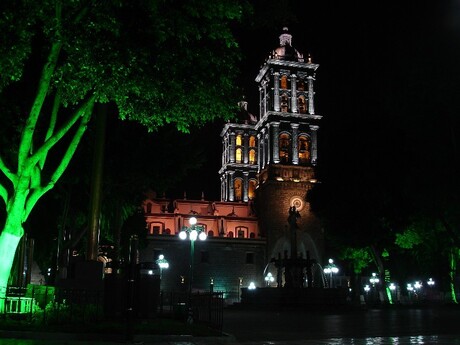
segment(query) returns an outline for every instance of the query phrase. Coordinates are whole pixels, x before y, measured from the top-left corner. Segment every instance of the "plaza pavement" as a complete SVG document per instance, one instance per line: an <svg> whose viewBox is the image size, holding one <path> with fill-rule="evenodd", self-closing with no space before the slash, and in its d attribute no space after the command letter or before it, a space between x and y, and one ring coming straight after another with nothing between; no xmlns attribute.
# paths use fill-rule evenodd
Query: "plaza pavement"
<svg viewBox="0 0 460 345"><path fill-rule="evenodd" d="M372 309L361 311L278 311L225 309L224 314L224 325L223 330L226 335L219 337L166 336L144 335L135 335L131 341L114 337L109 338L98 335L54 333L54 334L0 331L0 345L85 345L89 344L100 345L130 344L161 345L320 345L378 345L441 344L445 345L460 344L460 308L456 307L446 308Z"/></svg>

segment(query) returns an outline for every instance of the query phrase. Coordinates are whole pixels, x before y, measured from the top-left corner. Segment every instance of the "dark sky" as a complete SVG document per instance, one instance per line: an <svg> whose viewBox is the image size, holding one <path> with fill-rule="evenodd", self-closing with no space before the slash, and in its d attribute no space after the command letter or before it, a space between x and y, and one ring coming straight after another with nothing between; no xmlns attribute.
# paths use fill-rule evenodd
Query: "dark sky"
<svg viewBox="0 0 460 345"><path fill-rule="evenodd" d="M249 110L258 115L258 89L254 80L269 52L278 46L282 27L287 25L293 36L293 46L306 55L310 52L314 62L319 64L316 85L316 113L324 116L320 134L320 152L319 163L327 179L332 170L347 169L351 175L373 175L375 179L384 178L391 170L388 165L408 164L404 151L413 149L412 144L416 142L442 146L443 130L458 129L456 118L460 113L457 99L460 89L460 1L421 2L417 1L364 1L348 2L332 1L255 1L254 25L247 23L238 30L242 51L242 58L240 83L249 102ZM207 199L220 199L220 187L218 172L221 161L220 123L214 123L191 134L205 137L205 152L208 162L201 170L191 174L173 193L187 189L188 198L199 198L203 190ZM291 10L280 11L278 7L284 5Z"/></svg>

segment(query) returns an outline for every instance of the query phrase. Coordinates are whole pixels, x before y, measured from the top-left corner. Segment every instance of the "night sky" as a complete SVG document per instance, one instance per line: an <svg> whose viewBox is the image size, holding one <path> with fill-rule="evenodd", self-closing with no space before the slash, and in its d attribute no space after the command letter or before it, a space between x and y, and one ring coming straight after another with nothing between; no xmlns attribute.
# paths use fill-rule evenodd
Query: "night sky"
<svg viewBox="0 0 460 345"><path fill-rule="evenodd" d="M443 149L457 139L459 109L458 98L460 87L460 1L435 2L399 1L382 2L368 1L347 2L333 1L255 1L254 24L245 23L238 30L242 51L240 85L249 102L249 111L258 115L258 90L254 79L270 52L279 45L278 36L286 25L293 36L293 46L305 55L312 54L313 62L320 64L315 85L316 97L316 113L324 116L320 130L319 155L319 173L322 180L346 178L351 184L364 184L363 188L383 180L394 179L400 170L408 171L423 158L413 152L417 147L426 152L427 159L433 159L432 166L446 163L452 151ZM180 196L185 189L189 198L199 198L203 190L207 199L220 199L220 185L218 173L221 162L221 143L219 135L223 123L214 123L192 132L192 136L202 137L207 163L198 171L192 173L167 196ZM292 11L272 10L286 4Z"/></svg>

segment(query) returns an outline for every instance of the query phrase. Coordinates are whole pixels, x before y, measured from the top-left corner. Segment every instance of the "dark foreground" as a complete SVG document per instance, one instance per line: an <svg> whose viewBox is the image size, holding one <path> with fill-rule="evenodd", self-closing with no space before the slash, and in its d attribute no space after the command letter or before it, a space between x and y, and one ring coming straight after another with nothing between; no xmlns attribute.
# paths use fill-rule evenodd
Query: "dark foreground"
<svg viewBox="0 0 460 345"><path fill-rule="evenodd" d="M460 344L460 307L436 307L434 308L390 309L307 311L278 311L238 309L225 309L223 331L229 335L220 337L208 337L174 336L136 335L133 340L117 339L106 341L97 336L79 340L78 334L59 334L42 337L31 334L24 336L1 332L0 345L111 345L123 343L135 344L176 345L299 345L369 345L373 344L386 345L441 344L445 345Z"/></svg>
<svg viewBox="0 0 460 345"><path fill-rule="evenodd" d="M320 344L442 344L460 344L460 307L448 307L397 309L377 309L346 311L275 311L253 310L226 310L224 314L224 331L233 335L238 342L242 343L273 344L293 341L297 344L315 344L307 340L329 339L329 342L316 342ZM363 340L367 338L367 342L344 342L344 339ZM412 338L411 342L402 342L402 338ZM393 342L382 338L401 338Z"/></svg>

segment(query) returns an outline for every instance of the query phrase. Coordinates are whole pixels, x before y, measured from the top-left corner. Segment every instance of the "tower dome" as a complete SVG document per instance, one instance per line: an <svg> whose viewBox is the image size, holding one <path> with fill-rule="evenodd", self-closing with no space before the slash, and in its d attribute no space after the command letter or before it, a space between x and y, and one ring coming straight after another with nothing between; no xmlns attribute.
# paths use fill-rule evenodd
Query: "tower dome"
<svg viewBox="0 0 460 345"><path fill-rule="evenodd" d="M304 58L302 54L296 49L292 45L292 36L289 32L287 27L283 27L283 33L279 36L280 42L280 46L273 51L272 56L273 59L293 61L304 62Z"/></svg>

